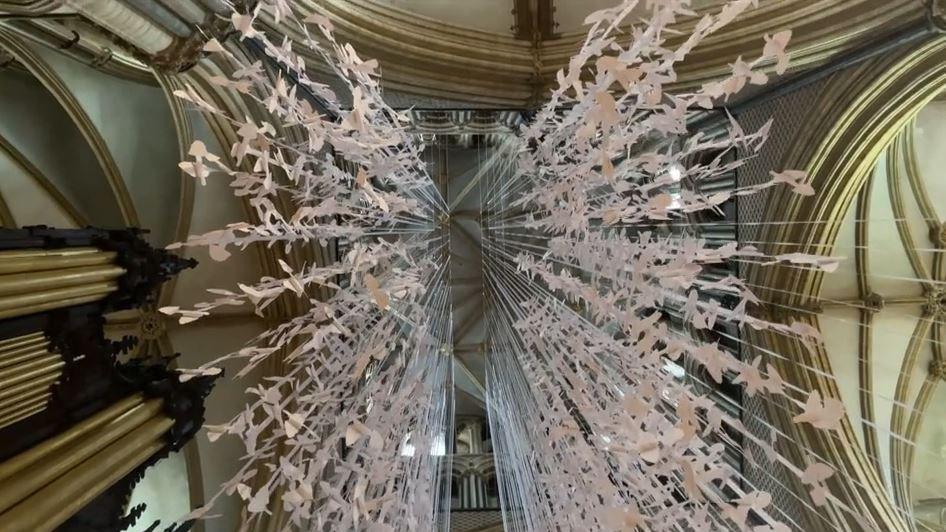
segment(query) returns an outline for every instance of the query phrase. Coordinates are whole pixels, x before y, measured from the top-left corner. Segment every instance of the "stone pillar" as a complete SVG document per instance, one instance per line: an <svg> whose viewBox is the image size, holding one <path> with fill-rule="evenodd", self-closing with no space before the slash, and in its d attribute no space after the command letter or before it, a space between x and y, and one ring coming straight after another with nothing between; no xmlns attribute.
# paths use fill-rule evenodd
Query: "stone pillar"
<svg viewBox="0 0 946 532"><path fill-rule="evenodd" d="M454 473L459 491L459 508L464 509L479 509L488 507L484 465L492 462L492 456L488 453L483 436L483 430L487 420L481 417L468 417L464 416L456 419L456 440L468 443L469 447L468 452L454 455Z"/></svg>
<svg viewBox="0 0 946 532"><path fill-rule="evenodd" d="M482 433L486 420L480 417L464 416L456 419L455 423L457 428L456 434L457 439L462 439L469 442L470 447L469 452L464 454L480 454L484 452Z"/></svg>

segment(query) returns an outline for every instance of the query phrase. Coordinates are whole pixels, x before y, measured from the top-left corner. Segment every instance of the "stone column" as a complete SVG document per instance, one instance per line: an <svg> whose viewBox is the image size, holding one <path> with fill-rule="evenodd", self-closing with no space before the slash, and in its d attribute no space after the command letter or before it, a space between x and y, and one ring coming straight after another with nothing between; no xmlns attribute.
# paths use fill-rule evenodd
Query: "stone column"
<svg viewBox="0 0 946 532"><path fill-rule="evenodd" d="M486 420L481 417L461 417L456 420L458 438L462 435L464 440L468 441L470 447L468 453L455 455L454 460L460 460L467 466L460 469L464 472L458 479L460 507L464 509L478 509L486 506L486 486L483 474L479 471L478 466L485 451L482 433Z"/></svg>

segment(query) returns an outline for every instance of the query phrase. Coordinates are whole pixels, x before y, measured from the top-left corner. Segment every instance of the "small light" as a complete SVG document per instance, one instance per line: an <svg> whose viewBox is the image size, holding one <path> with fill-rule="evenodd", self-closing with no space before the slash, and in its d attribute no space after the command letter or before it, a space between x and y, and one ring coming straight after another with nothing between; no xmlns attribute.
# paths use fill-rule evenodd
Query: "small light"
<svg viewBox="0 0 946 532"><path fill-rule="evenodd" d="M410 443L411 432L407 432L402 440L401 450L400 452L401 456L408 457L414 457L416 450L414 445Z"/></svg>
<svg viewBox="0 0 946 532"><path fill-rule="evenodd" d="M683 204L681 200L681 194L676 192L671 192L670 194L671 200L671 204L666 208L669 210L677 210L682 208Z"/></svg>
<svg viewBox="0 0 946 532"><path fill-rule="evenodd" d="M669 175L673 181L680 181L682 178L682 170L678 165L674 165L669 168Z"/></svg>
<svg viewBox="0 0 946 532"><path fill-rule="evenodd" d="M438 433L435 437L433 442L431 446L430 454L433 456L446 456L446 439L444 433Z"/></svg>
<svg viewBox="0 0 946 532"><path fill-rule="evenodd" d="M677 379L681 379L685 377L686 373L683 367L669 360L665 360L664 369L674 377Z"/></svg>

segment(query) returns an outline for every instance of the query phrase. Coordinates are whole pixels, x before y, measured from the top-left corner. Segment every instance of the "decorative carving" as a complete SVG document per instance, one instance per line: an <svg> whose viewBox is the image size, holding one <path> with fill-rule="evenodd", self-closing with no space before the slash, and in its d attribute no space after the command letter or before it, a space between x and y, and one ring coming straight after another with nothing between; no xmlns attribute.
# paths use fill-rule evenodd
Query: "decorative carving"
<svg viewBox="0 0 946 532"><path fill-rule="evenodd" d="M934 319L942 317L946 314L946 287L938 286L926 292L927 300L924 306L924 311L926 315Z"/></svg>
<svg viewBox="0 0 946 532"><path fill-rule="evenodd" d="M526 121L523 113L516 111L468 110L411 110L410 115L410 127L413 132L421 134L453 135L467 134L513 133ZM450 142L450 137L437 139L440 142Z"/></svg>
<svg viewBox="0 0 946 532"><path fill-rule="evenodd" d="M476 454L454 455L450 463L453 476L462 477L472 474L484 479L495 474L495 466L494 455L490 453L484 454Z"/></svg>
<svg viewBox="0 0 946 532"><path fill-rule="evenodd" d="M4 50L0 49L0 71L10 66L14 63L15 59L13 56Z"/></svg>
<svg viewBox="0 0 946 532"><path fill-rule="evenodd" d="M946 360L940 359L935 359L930 362L929 369L929 374L931 378L936 379L942 380L946 381Z"/></svg>
<svg viewBox="0 0 946 532"><path fill-rule="evenodd" d="M141 337L145 340L157 340L166 332L165 318L160 314L151 309L143 310L140 319L139 330Z"/></svg>
<svg viewBox="0 0 946 532"><path fill-rule="evenodd" d="M865 309L875 313L881 311L885 306L885 301L883 297L875 292L871 292L871 293L864 297L863 302Z"/></svg>
<svg viewBox="0 0 946 532"><path fill-rule="evenodd" d="M116 310L141 307L152 302L159 286L184 270L196 267L197 261L191 258L182 258L165 250L151 247L141 236L145 232L136 228L127 230L111 231L89 230L96 231L90 242L98 248L117 252L117 263L126 269L126 273L120 280L120 290L106 299L109 310Z"/></svg>
<svg viewBox="0 0 946 532"><path fill-rule="evenodd" d="M116 370L129 389L142 392L149 397L162 397L164 413L176 423L165 435L170 451L177 451L192 438L203 424L205 411L204 400L212 390L215 380L221 375L207 376L197 376L182 382L178 372L170 368L170 363L178 354L168 357L160 357L148 360L133 359L123 364L116 365Z"/></svg>
<svg viewBox="0 0 946 532"><path fill-rule="evenodd" d="M150 58L149 63L155 68L161 71L171 73L179 73L187 70L195 65L203 55L202 49L205 42L205 36L198 31L186 38L178 38L168 47L154 55Z"/></svg>
<svg viewBox="0 0 946 532"><path fill-rule="evenodd" d="M217 38L222 44L231 34L232 26L229 19L216 16L212 13L208 13L207 17L199 29L186 38L175 38L171 45L150 57L149 64L159 71L170 73L178 73L186 71L195 65L205 54L202 47L211 38ZM248 4L255 5L255 1Z"/></svg>
<svg viewBox="0 0 946 532"><path fill-rule="evenodd" d="M946 248L946 224L942 223L939 223L931 226L929 238L938 248L942 249Z"/></svg>
<svg viewBox="0 0 946 532"><path fill-rule="evenodd" d="M933 28L942 33L946 31L946 0L926 0L927 18L928 21Z"/></svg>

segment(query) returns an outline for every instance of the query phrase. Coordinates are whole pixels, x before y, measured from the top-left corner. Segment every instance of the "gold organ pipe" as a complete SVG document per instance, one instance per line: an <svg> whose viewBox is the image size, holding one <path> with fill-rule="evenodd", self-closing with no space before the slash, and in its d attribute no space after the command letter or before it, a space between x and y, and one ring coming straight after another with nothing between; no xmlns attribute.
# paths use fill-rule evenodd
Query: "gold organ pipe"
<svg viewBox="0 0 946 532"><path fill-rule="evenodd" d="M43 411L47 406L52 393L47 393L21 401L16 404L6 408L0 409L0 427L5 427L14 423L9 421L15 419L18 421L21 415L27 412L34 412L34 410Z"/></svg>
<svg viewBox="0 0 946 532"><path fill-rule="evenodd" d="M0 485L0 512L3 512L17 504L30 495L51 483L88 459L95 456L105 449L113 447L112 443L122 441L126 435L134 434L135 429L155 419L173 424L173 421L165 417L159 417L162 406L162 399L153 399L139 405L115 418L96 431L69 446L61 452L48 456L43 460L24 469L14 482L5 482ZM0 513L0 526L3 522L4 515ZM109 469L108 464L103 464L103 469Z"/></svg>
<svg viewBox="0 0 946 532"><path fill-rule="evenodd" d="M7 354L21 351L37 345L43 345L49 341L44 336L38 336L34 338L26 338L20 339L15 343L11 343L5 346L0 347L0 356L4 356Z"/></svg>
<svg viewBox="0 0 946 532"><path fill-rule="evenodd" d="M23 343L5 351L0 350L0 366L7 363L11 360L39 351L46 351L49 346L49 342L44 338L38 338L28 343Z"/></svg>
<svg viewBox="0 0 946 532"><path fill-rule="evenodd" d="M49 355L49 356L18 366L0 372L0 389L4 389L50 374L61 375L61 368L65 366L65 362L57 355Z"/></svg>
<svg viewBox="0 0 946 532"><path fill-rule="evenodd" d="M25 294L20 294L12 296L0 297L0 310L6 310L15 309L20 306L26 306L61 300L74 297L78 297L106 292L110 291L116 287L116 283L100 282L81 286L47 290L37 291Z"/></svg>
<svg viewBox="0 0 946 532"><path fill-rule="evenodd" d="M74 268L89 266L108 264L113 264L116 254L112 253L104 253L100 255L81 256L73 257L42 257L30 259L16 259L8 261L0 261L0 274L13 274L27 272L43 271Z"/></svg>
<svg viewBox="0 0 946 532"><path fill-rule="evenodd" d="M21 410L26 410L27 408L35 406L48 400L52 396L51 392L45 391L47 392L25 398L20 402L14 405L10 405L0 408L0 416L4 416L14 411Z"/></svg>
<svg viewBox="0 0 946 532"><path fill-rule="evenodd" d="M164 446L161 436L173 425L174 421L161 414L162 399L146 400L139 394L125 399L0 464L0 529L15 531L53 530L81 508ZM92 247L53 250L37 249L0 251L0 319L40 312L99 300L118 288L117 278L126 272L114 263L117 254ZM65 363L60 355L49 352L49 342L41 332L0 340L0 427L8 426L47 408L51 396L50 385L60 378Z"/></svg>
<svg viewBox="0 0 946 532"><path fill-rule="evenodd" d="M54 481L85 461L136 429L159 415L161 411L161 399L153 399L119 416L88 436L40 462L34 464L23 470L22 474L18 475L15 482L4 482L0 487L0 512L7 510L44 486ZM3 513L0 514L0 526L3 521ZM160 418L174 424L169 418Z"/></svg>
<svg viewBox="0 0 946 532"><path fill-rule="evenodd" d="M62 368L65 364L60 355L49 352L49 342L41 332L9 339L0 347L0 428L8 426L45 409L51 396L50 387L61 377Z"/></svg>
<svg viewBox="0 0 946 532"><path fill-rule="evenodd" d="M50 394L49 384L45 386L38 386L26 390L18 396L0 400L0 411L8 409L12 406L30 400L38 395L46 394Z"/></svg>
<svg viewBox="0 0 946 532"><path fill-rule="evenodd" d="M0 251L0 319L30 314L58 308L92 302L117 289L116 279L126 271L114 263L117 253L92 247L82 247L53 250L35 249ZM0 355L9 347L34 340L21 337L0 343Z"/></svg>
<svg viewBox="0 0 946 532"><path fill-rule="evenodd" d="M48 406L45 402L23 412L12 414L0 420L0 426L8 426L43 411Z"/></svg>
<svg viewBox="0 0 946 532"><path fill-rule="evenodd" d="M22 364L28 361L49 353L48 345L43 344L39 344L35 346L27 346L23 349L6 353L0 353L0 370L7 367Z"/></svg>
<svg viewBox="0 0 946 532"><path fill-rule="evenodd" d="M13 413L0 419L0 427L5 427L23 420L31 416L39 413L46 409L46 403L42 403L23 411Z"/></svg>
<svg viewBox="0 0 946 532"><path fill-rule="evenodd" d="M44 349L45 350L36 350L41 356L34 356L36 352L24 354L24 361L18 364L7 364L6 367L0 367L0 383L4 378L47 365L50 360L56 361L62 358L57 354L50 353ZM25 358L26 355L31 355L30 358Z"/></svg>
<svg viewBox="0 0 946 532"><path fill-rule="evenodd" d="M29 314L102 299L107 294L117 289L117 282L101 282L80 286L41 291L28 294L21 294L12 296L0 297L0 319Z"/></svg>
<svg viewBox="0 0 946 532"><path fill-rule="evenodd" d="M3 481L16 473L54 453L58 453L87 435L99 429L124 414L144 403L144 398L140 393L122 400L82 421L51 438L34 446L4 462L0 463L0 485L3 485Z"/></svg>
<svg viewBox="0 0 946 532"><path fill-rule="evenodd" d="M96 301L102 299L109 293L117 288L117 286L111 290L86 296L70 298L58 301L53 301L16 309L4 311L0 311L0 319L29 314L36 313L52 309L78 305Z"/></svg>
<svg viewBox="0 0 946 532"><path fill-rule="evenodd" d="M5 296L86 284L111 280L119 277L126 271L122 268L114 265L105 264L99 265L35 272L30 272L0 275L0 296Z"/></svg>
<svg viewBox="0 0 946 532"><path fill-rule="evenodd" d="M0 388L0 400L1 400L13 397L13 398L21 396L23 392L27 391L36 387L49 385L59 379L61 373L58 372L50 374L45 374L35 378L27 382L20 383L8 388Z"/></svg>
<svg viewBox="0 0 946 532"><path fill-rule="evenodd" d="M24 344L28 344L44 338L44 335L41 331L27 335L0 340L0 355L8 350L13 349L17 346Z"/></svg>
<svg viewBox="0 0 946 532"><path fill-rule="evenodd" d="M173 425L174 421L163 416L149 421L18 504L5 513L0 514L0 529L11 532L51 532L109 487L156 453L164 446L161 436Z"/></svg>
<svg viewBox="0 0 946 532"><path fill-rule="evenodd" d="M115 252L105 251L92 247L85 247L81 248L67 248L55 250L35 249L0 251L0 274L30 273L41 271L107 264L112 264L117 255Z"/></svg>
<svg viewBox="0 0 946 532"><path fill-rule="evenodd" d="M11 259L31 258L35 257L58 256L71 256L97 254L104 252L100 249L95 247L86 246L82 247L73 247L54 249L35 248L7 250L0 251L0 261Z"/></svg>

